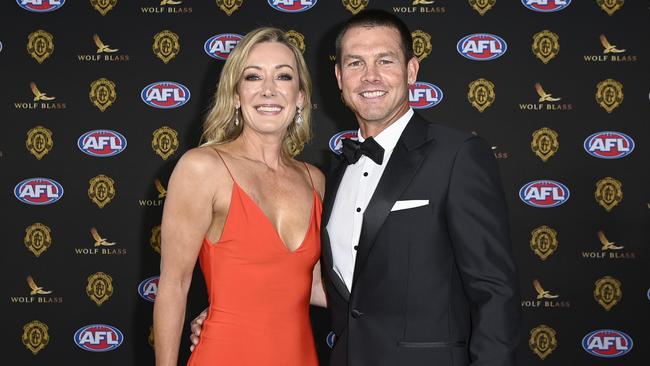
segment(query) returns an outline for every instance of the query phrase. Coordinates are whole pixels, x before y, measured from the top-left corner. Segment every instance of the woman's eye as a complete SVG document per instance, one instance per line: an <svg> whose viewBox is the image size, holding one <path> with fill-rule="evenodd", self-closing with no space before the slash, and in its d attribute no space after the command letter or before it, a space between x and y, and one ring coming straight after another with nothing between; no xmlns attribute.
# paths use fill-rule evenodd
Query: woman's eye
<svg viewBox="0 0 650 366"><path fill-rule="evenodd" d="M254 74L249 74L244 76L244 80L249 81L259 80L261 78L258 75Z"/></svg>
<svg viewBox="0 0 650 366"><path fill-rule="evenodd" d="M285 80L289 81L293 79L293 76L289 74L280 74L279 76L278 74L278 79L281 80Z"/></svg>

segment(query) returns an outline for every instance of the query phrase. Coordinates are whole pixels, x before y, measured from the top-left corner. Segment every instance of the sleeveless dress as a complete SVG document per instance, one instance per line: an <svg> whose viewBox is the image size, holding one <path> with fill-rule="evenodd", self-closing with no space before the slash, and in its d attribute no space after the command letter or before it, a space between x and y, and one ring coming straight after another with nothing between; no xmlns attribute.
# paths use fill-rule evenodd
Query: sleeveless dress
<svg viewBox="0 0 650 366"><path fill-rule="evenodd" d="M272 223L265 214L237 183L226 165L233 182L230 206L221 237L217 243L212 244L205 237L199 255L199 263L205 279L209 301L208 315L203 325L198 344L188 362L188 366L318 366L309 313L313 267L320 257L320 222L322 209L320 199L312 184L313 200L309 228L300 246L293 253L283 242Z"/></svg>

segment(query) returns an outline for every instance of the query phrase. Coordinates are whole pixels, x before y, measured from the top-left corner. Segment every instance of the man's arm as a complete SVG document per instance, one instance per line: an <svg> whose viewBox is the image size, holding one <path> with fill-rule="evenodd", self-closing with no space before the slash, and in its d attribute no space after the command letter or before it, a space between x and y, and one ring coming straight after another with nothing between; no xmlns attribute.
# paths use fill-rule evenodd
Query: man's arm
<svg viewBox="0 0 650 366"><path fill-rule="evenodd" d="M514 365L515 352L519 337L520 305L518 275L512 254L506 205L497 165L490 148L481 138L474 137L465 141L457 153L452 170L447 200L447 219L455 256L461 275L465 291L471 303L472 330L469 348L472 366L505 366Z"/></svg>

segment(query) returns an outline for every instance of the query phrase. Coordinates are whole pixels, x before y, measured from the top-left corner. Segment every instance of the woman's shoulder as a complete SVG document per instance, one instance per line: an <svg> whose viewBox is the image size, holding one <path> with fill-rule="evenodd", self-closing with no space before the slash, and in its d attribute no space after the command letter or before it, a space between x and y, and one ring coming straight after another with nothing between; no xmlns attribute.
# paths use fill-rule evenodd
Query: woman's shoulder
<svg viewBox="0 0 650 366"><path fill-rule="evenodd" d="M179 160L174 170L179 170L189 175L200 177L222 176L222 173L227 173L223 160L219 157L219 152L224 155L228 155L213 146L203 146L199 147L193 148L184 153Z"/></svg>
<svg viewBox="0 0 650 366"><path fill-rule="evenodd" d="M301 165L305 165L317 191L318 191L321 197L323 196L325 185L325 176L319 168L312 164L306 162L298 161Z"/></svg>

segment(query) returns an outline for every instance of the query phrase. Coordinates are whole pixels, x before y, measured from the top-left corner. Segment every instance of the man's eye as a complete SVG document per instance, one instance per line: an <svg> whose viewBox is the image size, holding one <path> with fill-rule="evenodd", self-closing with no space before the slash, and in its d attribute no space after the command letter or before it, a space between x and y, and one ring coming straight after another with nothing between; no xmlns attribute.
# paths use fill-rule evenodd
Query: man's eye
<svg viewBox="0 0 650 366"><path fill-rule="evenodd" d="M289 81L293 79L293 76L289 74L280 74L279 76L278 74L278 79L281 80L285 80Z"/></svg>
<svg viewBox="0 0 650 366"><path fill-rule="evenodd" d="M249 74L244 76L244 80L249 81L260 80L260 77L256 74Z"/></svg>
<svg viewBox="0 0 650 366"><path fill-rule="evenodd" d="M383 65L392 64L393 62L392 60L386 59L383 59L379 60L379 63Z"/></svg>
<svg viewBox="0 0 650 366"><path fill-rule="evenodd" d="M348 64L349 67L354 67L359 66L363 63L361 61L357 60L358 61L353 61L349 63Z"/></svg>

